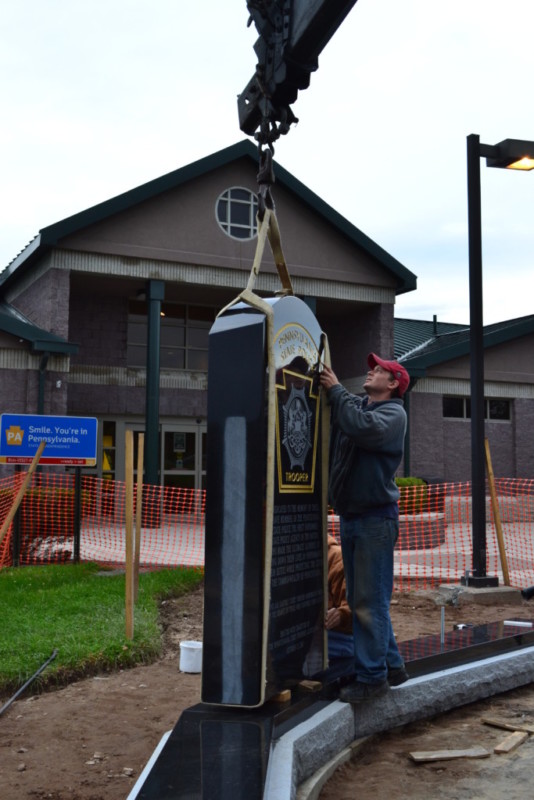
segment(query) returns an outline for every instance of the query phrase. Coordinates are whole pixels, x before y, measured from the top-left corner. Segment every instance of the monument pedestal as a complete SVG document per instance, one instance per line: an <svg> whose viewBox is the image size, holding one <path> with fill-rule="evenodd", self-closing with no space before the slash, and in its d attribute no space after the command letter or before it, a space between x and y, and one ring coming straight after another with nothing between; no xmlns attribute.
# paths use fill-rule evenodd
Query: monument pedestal
<svg viewBox="0 0 534 800"><path fill-rule="evenodd" d="M221 313L210 331L208 389L208 436L202 701L206 703L248 707L262 706L265 700L325 667L326 651L324 620L326 596L326 486L324 458L325 429L316 368L324 336L308 305L291 295L260 302L259 308L240 301Z"/></svg>
<svg viewBox="0 0 534 800"><path fill-rule="evenodd" d="M270 701L256 709L239 709L199 704L185 711L169 737L142 786L135 788L127 800L263 800L265 788L265 780L273 743L300 723L311 718L337 699L343 669L337 670L335 665L323 674L323 689L317 693L302 692L295 686L288 703L280 704ZM398 644L405 659L408 672L412 678L506 654L518 653L534 646L534 623L529 628L523 620L516 626L511 619L507 624L498 622L446 632L443 643L439 635L421 637ZM343 667L350 672L350 664L347 658ZM372 712L372 704L361 712Z"/></svg>

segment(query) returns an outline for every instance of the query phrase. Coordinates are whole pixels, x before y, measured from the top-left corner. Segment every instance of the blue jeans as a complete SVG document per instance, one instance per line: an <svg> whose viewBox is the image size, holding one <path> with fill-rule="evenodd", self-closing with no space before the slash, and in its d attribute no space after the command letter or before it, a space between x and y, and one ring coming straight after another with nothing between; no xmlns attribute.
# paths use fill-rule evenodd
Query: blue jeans
<svg viewBox="0 0 534 800"><path fill-rule="evenodd" d="M354 640L352 635L332 630L327 630L328 654L329 659L349 658L353 658L354 654Z"/></svg>
<svg viewBox="0 0 534 800"><path fill-rule="evenodd" d="M393 586L394 548L398 535L398 521L394 519L375 517L348 519L340 517L340 535L345 574L347 600L353 613L353 628L355 651L354 661L356 678L363 683L376 684L386 680L388 668L394 669L403 666L403 659L399 652L392 628L389 610Z"/></svg>

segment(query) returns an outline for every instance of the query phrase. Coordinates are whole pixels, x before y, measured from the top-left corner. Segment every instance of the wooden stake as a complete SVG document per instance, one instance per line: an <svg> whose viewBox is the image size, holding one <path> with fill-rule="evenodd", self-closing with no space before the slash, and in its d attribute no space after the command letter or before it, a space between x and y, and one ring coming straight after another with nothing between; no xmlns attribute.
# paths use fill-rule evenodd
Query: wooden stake
<svg viewBox="0 0 534 800"><path fill-rule="evenodd" d="M136 487L137 487L136 496L135 531L134 579L134 602L137 602L138 595L139 581L140 548L141 540L142 505L143 483L144 455L144 433L139 433L138 438L137 478Z"/></svg>
<svg viewBox="0 0 534 800"><path fill-rule="evenodd" d="M484 441L485 446L486 462L491 499L500 556L501 564L503 572L504 584L510 586L510 581L502 527L495 485L495 480L492 465L489 442L487 437Z"/></svg>
<svg viewBox="0 0 534 800"><path fill-rule="evenodd" d="M8 529L21 503L32 476L37 466L46 443L43 439L40 444L36 452L29 469L18 491L14 501L4 521L0 530L0 544L1 544Z"/></svg>
<svg viewBox="0 0 534 800"><path fill-rule="evenodd" d="M125 604L126 638L133 639L134 633L134 612L133 549L133 430L126 430L125 435Z"/></svg>

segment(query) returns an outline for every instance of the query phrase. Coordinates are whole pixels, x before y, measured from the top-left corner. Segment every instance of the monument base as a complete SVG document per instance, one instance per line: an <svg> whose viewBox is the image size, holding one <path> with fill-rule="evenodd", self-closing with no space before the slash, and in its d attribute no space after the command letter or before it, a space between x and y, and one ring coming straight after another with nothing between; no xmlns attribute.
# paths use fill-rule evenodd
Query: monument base
<svg viewBox="0 0 534 800"><path fill-rule="evenodd" d="M272 742L324 709L337 699L344 676L350 675L351 665L347 658L320 674L323 685L321 692L313 693L297 685L286 703L267 702L258 709L227 708L201 703L186 710L165 742L142 786L134 788L127 800L262 800ZM501 655L517 653L534 645L534 622L510 620L448 631L443 638L438 634L398 643L410 677L415 678L453 667L457 667Z"/></svg>

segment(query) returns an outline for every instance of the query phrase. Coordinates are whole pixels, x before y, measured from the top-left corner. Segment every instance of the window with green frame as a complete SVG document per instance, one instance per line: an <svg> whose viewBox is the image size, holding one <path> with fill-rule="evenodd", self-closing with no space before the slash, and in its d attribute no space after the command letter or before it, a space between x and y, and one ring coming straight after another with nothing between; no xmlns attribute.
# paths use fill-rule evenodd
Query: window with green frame
<svg viewBox="0 0 534 800"><path fill-rule="evenodd" d="M258 201L256 195L248 189L241 187L233 187L224 191L216 201L216 217L220 227L231 238L243 240L249 240L257 236L257 226L256 217L258 210Z"/></svg>
<svg viewBox="0 0 534 800"><path fill-rule="evenodd" d="M471 402L469 397L443 396L443 417L450 418L471 419ZM511 403L509 399L491 398L484 398L484 416L486 420L511 421Z"/></svg>
<svg viewBox="0 0 534 800"><path fill-rule="evenodd" d="M162 369L176 369L200 371L208 371L208 336L217 312L214 307L164 302L161 307L160 338L160 365ZM146 303L132 299L129 304L127 340L127 366L132 367L145 367L147 355L147 324L148 320Z"/></svg>

